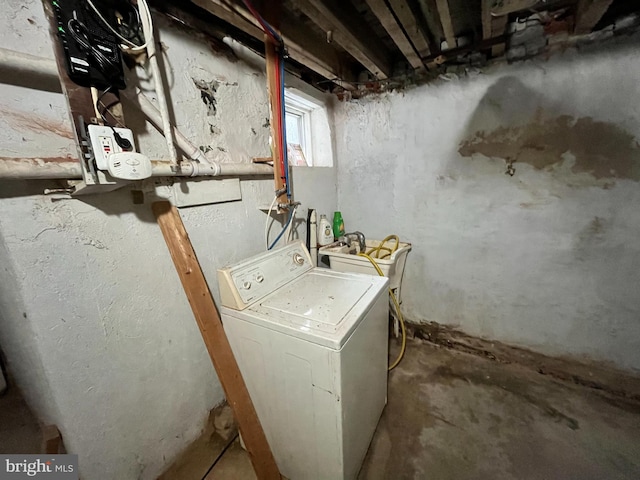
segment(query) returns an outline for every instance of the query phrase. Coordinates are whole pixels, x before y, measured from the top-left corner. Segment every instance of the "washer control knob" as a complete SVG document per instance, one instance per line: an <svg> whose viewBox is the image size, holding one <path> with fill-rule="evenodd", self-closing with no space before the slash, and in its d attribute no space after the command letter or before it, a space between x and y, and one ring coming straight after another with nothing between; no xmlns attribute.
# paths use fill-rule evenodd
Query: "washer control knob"
<svg viewBox="0 0 640 480"><path fill-rule="evenodd" d="M305 261L304 257L300 254L299 253L295 253L293 256L293 261L298 265L303 265Z"/></svg>
<svg viewBox="0 0 640 480"><path fill-rule="evenodd" d="M264 276L261 274L257 274L255 278L256 282L261 283L264 281Z"/></svg>
<svg viewBox="0 0 640 480"><path fill-rule="evenodd" d="M251 282L247 281L244 281L242 286L245 290L249 290L251 287Z"/></svg>

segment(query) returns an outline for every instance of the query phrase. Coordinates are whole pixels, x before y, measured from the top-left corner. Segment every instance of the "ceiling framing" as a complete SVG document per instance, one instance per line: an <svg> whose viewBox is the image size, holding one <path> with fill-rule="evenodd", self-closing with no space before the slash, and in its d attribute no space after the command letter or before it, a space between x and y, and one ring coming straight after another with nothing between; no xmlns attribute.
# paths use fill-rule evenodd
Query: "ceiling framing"
<svg viewBox="0 0 640 480"><path fill-rule="evenodd" d="M552 33L565 32L568 37L587 34L602 26L603 19L614 20L607 17L607 12L640 12L640 2L633 0L279 0L280 10L278 22L295 73L313 83L353 91L363 84L388 81L397 76L411 77L440 72L450 64L473 54L484 62L504 57L509 47L509 25L516 21L521 22L534 15L537 22ZM218 28L229 29L228 33L252 49L265 38L259 24L240 0L191 0L189 7L217 22ZM269 17L262 1L254 0L255 7ZM184 2L172 3L174 8L183 9Z"/></svg>

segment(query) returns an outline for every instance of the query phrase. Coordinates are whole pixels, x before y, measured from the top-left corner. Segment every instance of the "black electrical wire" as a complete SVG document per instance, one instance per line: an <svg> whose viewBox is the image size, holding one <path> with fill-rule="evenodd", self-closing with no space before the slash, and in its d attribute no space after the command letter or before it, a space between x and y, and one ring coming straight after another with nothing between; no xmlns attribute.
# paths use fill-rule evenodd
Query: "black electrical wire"
<svg viewBox="0 0 640 480"><path fill-rule="evenodd" d="M81 48L87 52L95 62L99 68L104 74L107 79L114 79L119 76L120 68L117 60L110 59L103 53L92 45L87 33L87 27L81 22L75 18L69 20L67 26L71 35Z"/></svg>
<svg viewBox="0 0 640 480"><path fill-rule="evenodd" d="M112 85L110 85L103 91L101 93L98 97L96 101L96 107L100 116L102 119L104 123L109 124L104 114L108 111L108 107L102 103L102 98L108 93L112 90Z"/></svg>
<svg viewBox="0 0 640 480"><path fill-rule="evenodd" d="M209 468L202 477L201 480L205 480L206 478L216 465L218 462L238 437L240 433L237 433L225 447L215 459Z"/></svg>

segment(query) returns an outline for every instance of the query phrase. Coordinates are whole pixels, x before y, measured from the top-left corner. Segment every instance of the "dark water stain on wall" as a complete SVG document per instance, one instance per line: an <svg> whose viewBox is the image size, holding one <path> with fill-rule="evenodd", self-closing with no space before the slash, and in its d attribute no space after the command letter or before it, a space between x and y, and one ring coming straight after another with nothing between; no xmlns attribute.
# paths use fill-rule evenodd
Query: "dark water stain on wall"
<svg viewBox="0 0 640 480"><path fill-rule="evenodd" d="M617 125L595 120L590 117L575 118L567 115L562 115L545 120L542 112L537 112L533 119L525 124L499 127L489 132L477 131L462 141L458 150L461 155L467 157L477 154L518 162L528 163L538 169L545 169L564 161L563 154L570 153L576 158L572 169L573 173L590 173L595 179L622 178L640 180L640 145L635 141L634 136Z"/></svg>
<svg viewBox="0 0 640 480"><path fill-rule="evenodd" d="M207 81L195 79L192 79L197 89L200 90L201 98L203 102L207 108L207 116L215 116L217 111L217 101L215 95L219 86L218 82L214 80L212 81Z"/></svg>

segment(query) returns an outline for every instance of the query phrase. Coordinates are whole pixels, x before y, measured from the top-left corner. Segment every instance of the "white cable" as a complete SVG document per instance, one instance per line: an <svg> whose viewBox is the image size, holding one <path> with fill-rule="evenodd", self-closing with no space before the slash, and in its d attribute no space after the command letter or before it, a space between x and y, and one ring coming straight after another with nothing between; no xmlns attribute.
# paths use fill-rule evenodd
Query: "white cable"
<svg viewBox="0 0 640 480"><path fill-rule="evenodd" d="M291 220L288 227L287 231L285 235L286 243L290 243L292 239L290 237L292 232L292 228L295 221L295 217L296 211L298 206L296 205L293 209L293 210L291 214Z"/></svg>
<svg viewBox="0 0 640 480"><path fill-rule="evenodd" d="M124 43L121 47L124 51L139 52L143 51L147 48L148 40L145 36L145 43L139 46L122 36L111 26L91 0L86 0L88 4L105 26ZM138 8L140 15L140 21L142 22L146 20L152 26L152 22L149 9L147 5L146 11L146 15L143 15L142 9ZM138 4L142 3L146 4L145 0L138 0Z"/></svg>
<svg viewBox="0 0 640 480"><path fill-rule="evenodd" d="M274 206L278 198L278 196L276 195L267 212L267 216L265 226L265 245L266 243L265 249L268 250L269 248L269 235L268 235L270 224L269 226L269 222L270 218L273 224L273 218L271 217L271 213Z"/></svg>

